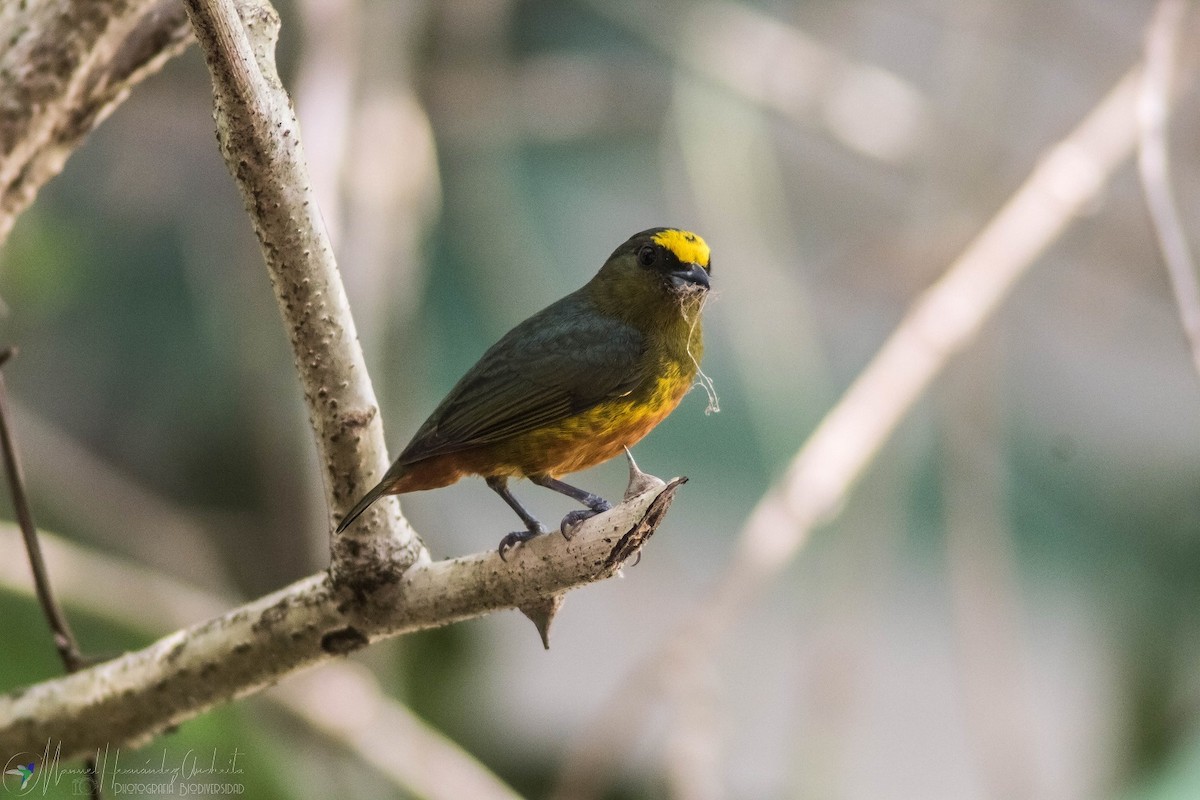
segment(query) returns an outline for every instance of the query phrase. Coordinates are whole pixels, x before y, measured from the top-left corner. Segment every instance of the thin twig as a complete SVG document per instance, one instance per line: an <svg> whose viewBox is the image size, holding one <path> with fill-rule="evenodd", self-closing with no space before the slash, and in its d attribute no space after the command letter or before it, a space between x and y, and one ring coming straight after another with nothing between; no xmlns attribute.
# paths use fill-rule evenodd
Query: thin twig
<svg viewBox="0 0 1200 800"><path fill-rule="evenodd" d="M1188 7L1186 0L1161 0L1156 7L1146 32L1145 65L1141 78L1137 107L1139 127L1138 167L1147 205L1169 275L1185 334L1191 349L1194 366L1200 374L1200 283L1180 214L1173 195L1170 177L1167 134L1173 73L1178 47L1179 31Z"/></svg>
<svg viewBox="0 0 1200 800"><path fill-rule="evenodd" d="M67 671L75 672L85 664L66 616L54 596L29 505L22 471L8 422L6 383L0 369L0 447L11 498L31 566L37 598L53 634L54 644ZM15 355L15 349L10 348L0 351L0 367Z"/></svg>
<svg viewBox="0 0 1200 800"><path fill-rule="evenodd" d="M19 458L8 420L7 390L2 367L17 353L14 347L0 351L0 452L14 510L30 563L36 595L51 630L54 644L67 672L72 674L85 667L85 662L65 614L54 594L30 508ZM101 792L94 759L88 759L85 763L92 798L100 798Z"/></svg>
<svg viewBox="0 0 1200 800"><path fill-rule="evenodd" d="M1133 117L1139 70L1131 69L1069 135L1051 148L1019 189L933 285L910 308L901 323L797 453L783 476L760 500L739 535L737 549L723 577L693 614L621 683L622 692L579 738L580 744L567 756L555 797L576 799L596 796L595 775L609 774L607 767L632 739L625 723L641 718L631 707L649 695L659 696L664 683L685 680L677 671L708 662L713 648L746 607L791 561L808 540L815 527L835 517L884 444L951 359L970 344L1016 283L1086 206L1104 190L1113 172L1130 156L1137 137Z"/></svg>

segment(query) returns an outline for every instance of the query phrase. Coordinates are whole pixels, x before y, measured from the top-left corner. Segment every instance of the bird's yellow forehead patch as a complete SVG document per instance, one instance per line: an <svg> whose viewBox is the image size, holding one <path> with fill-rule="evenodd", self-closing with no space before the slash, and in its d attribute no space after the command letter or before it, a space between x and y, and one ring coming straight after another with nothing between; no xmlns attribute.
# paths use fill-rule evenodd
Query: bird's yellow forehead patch
<svg viewBox="0 0 1200 800"><path fill-rule="evenodd" d="M672 251L681 263L695 263L707 268L710 261L710 248L701 237L691 232L672 229L668 229L657 234L653 237L654 241Z"/></svg>

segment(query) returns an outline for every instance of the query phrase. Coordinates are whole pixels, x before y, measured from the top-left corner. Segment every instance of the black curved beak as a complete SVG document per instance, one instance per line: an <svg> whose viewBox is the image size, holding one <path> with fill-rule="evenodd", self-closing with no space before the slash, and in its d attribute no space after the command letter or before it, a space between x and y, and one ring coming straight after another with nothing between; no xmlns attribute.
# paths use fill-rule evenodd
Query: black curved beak
<svg viewBox="0 0 1200 800"><path fill-rule="evenodd" d="M672 287L678 289L683 288L689 284L706 290L710 289L710 280L707 271L697 263L685 263L678 269L672 270L667 273Z"/></svg>

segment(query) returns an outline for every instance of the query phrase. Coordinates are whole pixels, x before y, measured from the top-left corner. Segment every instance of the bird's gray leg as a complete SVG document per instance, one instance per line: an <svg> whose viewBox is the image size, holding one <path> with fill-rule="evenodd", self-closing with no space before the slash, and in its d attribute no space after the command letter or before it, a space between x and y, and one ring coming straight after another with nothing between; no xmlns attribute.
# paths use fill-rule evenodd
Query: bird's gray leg
<svg viewBox="0 0 1200 800"><path fill-rule="evenodd" d="M588 507L588 510L577 510L569 512L565 515L560 524L560 531L566 539L570 539L573 534L573 528L582 521L612 508L611 504L604 498L545 475L538 475L528 477L533 483L553 490L572 498Z"/></svg>
<svg viewBox="0 0 1200 800"><path fill-rule="evenodd" d="M485 477L486 484L500 496L521 519L526 526L526 530L509 533L501 541L498 547L498 552L502 560L506 560L506 554L511 548L536 536L548 532L544 525L531 514L515 497L507 487L507 478L500 476Z"/></svg>

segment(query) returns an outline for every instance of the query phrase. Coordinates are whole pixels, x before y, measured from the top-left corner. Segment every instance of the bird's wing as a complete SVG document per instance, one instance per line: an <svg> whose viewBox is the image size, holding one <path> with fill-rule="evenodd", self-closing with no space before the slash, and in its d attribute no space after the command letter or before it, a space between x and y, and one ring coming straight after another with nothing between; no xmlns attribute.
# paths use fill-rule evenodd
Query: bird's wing
<svg viewBox="0 0 1200 800"><path fill-rule="evenodd" d="M623 395L638 385L648 375L643 335L628 324L594 312L579 297L571 295L521 323L484 354L480 361L461 379L421 428L399 457L397 463L410 464L423 459L509 438L580 413L604 400Z"/></svg>

